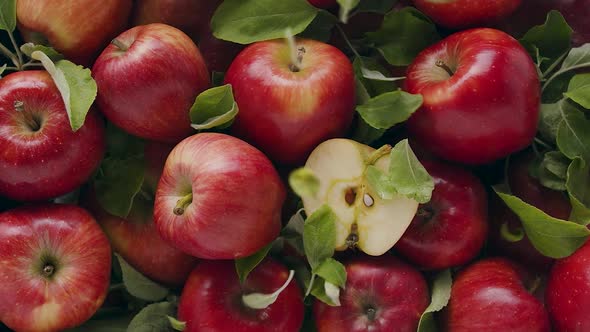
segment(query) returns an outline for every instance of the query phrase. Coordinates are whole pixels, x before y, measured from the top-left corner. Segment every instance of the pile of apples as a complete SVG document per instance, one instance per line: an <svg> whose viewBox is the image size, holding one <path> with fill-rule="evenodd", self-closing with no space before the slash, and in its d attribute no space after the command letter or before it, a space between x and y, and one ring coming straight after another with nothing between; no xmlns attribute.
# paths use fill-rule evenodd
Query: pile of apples
<svg viewBox="0 0 590 332"><path fill-rule="evenodd" d="M0 0L0 66L0 120L0 328L19 332L78 331L316 331L321 332L358 331L590 331L590 230L589 188L590 133L573 127L583 126L590 99L590 0L416 0L412 1L366 0L255 0ZM561 39L567 42L553 64L548 64ZM562 115L568 128L546 126Z"/></svg>

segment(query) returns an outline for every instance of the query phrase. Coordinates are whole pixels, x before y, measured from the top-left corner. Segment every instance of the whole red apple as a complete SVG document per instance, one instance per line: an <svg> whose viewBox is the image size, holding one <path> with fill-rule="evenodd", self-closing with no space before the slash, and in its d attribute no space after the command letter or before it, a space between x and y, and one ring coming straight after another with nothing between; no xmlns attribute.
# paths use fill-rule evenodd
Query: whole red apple
<svg viewBox="0 0 590 332"><path fill-rule="evenodd" d="M414 0L414 3L417 8L428 16L436 23L444 27L454 29L459 29L469 27L485 26L491 23L496 22L508 16L516 10L523 0L489 0L485 1L469 0L455 0L451 1L445 0Z"/></svg>
<svg viewBox="0 0 590 332"><path fill-rule="evenodd" d="M538 331L549 332L550 328L548 315L542 303L527 291L524 283L526 279L523 271L513 263L505 259L499 258L490 258L475 263L459 273L452 285L450 300L446 308L446 327L448 331L458 332L489 331L534 332Z"/></svg>
<svg viewBox="0 0 590 332"><path fill-rule="evenodd" d="M214 133L203 133L194 135L180 142L172 151L167 160L157 188L154 211L154 219L158 230L163 238L179 249L194 256L206 259L229 259L249 256L271 242L278 236L281 226L281 208L286 196L286 190L271 162L261 152L250 145L229 135Z"/></svg>
<svg viewBox="0 0 590 332"><path fill-rule="evenodd" d="M84 125L76 132L72 130L61 95L49 74L44 71L27 71L13 73L0 80L0 144L1 148L0 159L0 196L22 201L33 201L50 199L70 192L82 184L90 177L102 158L105 149L104 126L97 113L91 109L87 115Z"/></svg>
<svg viewBox="0 0 590 332"><path fill-rule="evenodd" d="M318 332L339 332L343 331L358 332L365 331L384 332L388 331L411 332L416 331L420 317L430 301L429 296L428 286L423 276L415 269L390 255L384 255L377 257L359 256L346 263L347 281L344 289L340 295L341 306L330 306L318 300L314 303L313 311Z"/></svg>
<svg viewBox="0 0 590 332"><path fill-rule="evenodd" d="M0 274L0 320L13 330L34 332L59 331L80 325L92 316L104 301L109 285L111 269L111 251L108 240L91 215L79 207L67 205L47 205L24 206L0 214L0 259L3 265Z"/></svg>
<svg viewBox="0 0 590 332"><path fill-rule="evenodd" d="M133 28L118 36L100 55L93 67L93 75L98 87L97 103L100 109L111 122L133 135L152 140L167 142L177 142L188 136L194 131L190 125L189 111L197 95L209 86L209 74L199 50L188 36L178 29L164 24L156 23Z"/></svg>
<svg viewBox="0 0 590 332"><path fill-rule="evenodd" d="M345 134L353 118L355 103L355 89L353 69L349 60L343 53L333 46L313 40L301 39L297 41L297 61L291 61L290 48L284 40L276 40L259 42L249 46L236 57L226 74L225 82L232 85L235 98L240 110L232 127L232 132L262 150L271 160L283 164L301 164L318 144L325 140Z"/></svg>
<svg viewBox="0 0 590 332"><path fill-rule="evenodd" d="M457 166L434 161L421 161L434 180L435 186L430 202L420 205L417 213L409 227L394 247L402 256L411 262L425 269L443 269L462 265L468 262L478 254L486 239L488 227L487 222L487 194L479 179L469 172Z"/></svg>
<svg viewBox="0 0 590 332"><path fill-rule="evenodd" d="M422 107L409 118L408 129L418 142L439 156L449 160L471 164L482 164L494 161L526 147L535 136L539 114L540 98L539 80L535 65L526 51L514 38L498 30L483 28L458 32L433 45L421 52L407 70L405 88L408 92L423 95L424 101Z"/></svg>
<svg viewBox="0 0 590 332"><path fill-rule="evenodd" d="M247 306L242 300L242 296L251 293L272 293L281 287L288 279L289 272L285 267L267 258L249 274L244 284L240 284L233 262L229 261L204 261L198 264L191 274L183 289L178 308L178 319L187 323L185 332L209 331L214 332L236 331L245 332L265 332L269 331L296 332L300 331L304 316L304 308L301 291L293 279L282 292L274 303L263 309L254 309Z"/></svg>
<svg viewBox="0 0 590 332"><path fill-rule="evenodd" d="M590 318L586 309L590 304L590 266L588 263L590 260L590 242L586 242L583 246L570 256L557 261L551 270L546 290L546 304L554 327L556 332L569 331L588 331L590 328Z"/></svg>
<svg viewBox="0 0 590 332"><path fill-rule="evenodd" d="M17 0L17 15L18 25L23 37L27 41L45 45L48 43L67 58L78 64L87 66L91 64L110 40L126 28L129 15L131 11L132 0L106 0L102 1L88 0Z"/></svg>

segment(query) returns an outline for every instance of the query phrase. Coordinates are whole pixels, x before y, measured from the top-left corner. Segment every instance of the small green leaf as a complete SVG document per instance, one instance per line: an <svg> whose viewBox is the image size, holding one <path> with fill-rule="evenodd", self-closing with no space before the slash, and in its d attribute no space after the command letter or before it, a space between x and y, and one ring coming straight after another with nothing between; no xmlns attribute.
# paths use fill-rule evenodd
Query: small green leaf
<svg viewBox="0 0 590 332"><path fill-rule="evenodd" d="M590 42L579 47L571 49L568 55L563 62L560 71L564 71L587 67L590 67Z"/></svg>
<svg viewBox="0 0 590 332"><path fill-rule="evenodd" d="M590 109L590 73L575 75L571 80L568 87L568 91L564 95L571 99L578 104L587 109Z"/></svg>
<svg viewBox="0 0 590 332"><path fill-rule="evenodd" d="M296 252L302 256L306 254L305 253L303 243L303 234L305 221L302 215L303 209L300 209L290 218L286 226L281 230L281 235L285 240Z"/></svg>
<svg viewBox="0 0 590 332"><path fill-rule="evenodd" d="M394 146L390 155L389 176L390 180L395 186L397 193L416 200L420 203L425 203L429 202L434 188L434 182L432 178L421 164L409 145L408 140L404 139Z"/></svg>
<svg viewBox="0 0 590 332"><path fill-rule="evenodd" d="M306 167L302 167L293 171L289 176L288 181L290 186L297 195L301 197L312 197L316 195L319 189L320 185L320 181L317 177L312 170Z"/></svg>
<svg viewBox="0 0 590 332"><path fill-rule="evenodd" d="M92 77L90 69L79 66L67 60L61 60L55 63L44 53L40 51L35 51L30 55L33 59L41 61L45 68L51 76L62 96L70 122L72 130L76 131L83 126L87 114L97 95L97 87L96 83Z"/></svg>
<svg viewBox="0 0 590 332"><path fill-rule="evenodd" d="M244 282L251 271L261 262L267 255L273 244L271 243L261 249L257 252L247 257L241 258L235 260L235 267L239 277L240 283Z"/></svg>
<svg viewBox="0 0 590 332"><path fill-rule="evenodd" d="M374 58L362 57L354 57L353 66L355 76L364 89L367 94L365 97L357 100L358 104L364 104L371 98L387 92L393 91L396 85L390 82L396 82L394 81L386 81L378 78L386 77L390 74L387 69Z"/></svg>
<svg viewBox="0 0 590 332"><path fill-rule="evenodd" d="M583 245L590 234L590 231L585 226L551 217L539 209L524 202L518 197L503 193L496 189L496 192L509 208L520 218L527 236L535 248L543 255L554 258L563 258L570 255Z"/></svg>
<svg viewBox="0 0 590 332"><path fill-rule="evenodd" d="M541 136L545 139L553 144L556 144L557 135L557 131L562 120L562 116L563 112L561 108L569 106L562 100L556 103L546 104L542 104L540 110L540 117L538 129Z"/></svg>
<svg viewBox="0 0 590 332"><path fill-rule="evenodd" d="M169 302L160 302L151 304L143 308L132 320L127 328L127 332L160 332L173 331L170 321L168 317L175 314L175 306Z"/></svg>
<svg viewBox="0 0 590 332"><path fill-rule="evenodd" d="M570 161L568 158L558 151L552 151L545 153L536 174L542 185L555 190L562 191L566 189L565 186L566 174Z"/></svg>
<svg viewBox="0 0 590 332"><path fill-rule="evenodd" d="M327 290L329 292L334 291L332 292L339 291L339 287L332 287L328 286L326 290L326 281L320 277L315 277L311 290L311 294L319 300L331 306L340 306L339 300L339 296L334 296L339 294L327 294Z"/></svg>
<svg viewBox="0 0 590 332"><path fill-rule="evenodd" d="M119 254L115 253L121 267L123 282L128 292L133 296L146 301L157 301L163 299L169 294L169 290L145 277L128 264Z"/></svg>
<svg viewBox="0 0 590 332"><path fill-rule="evenodd" d="M274 292L270 294L254 293L247 294L242 296L242 300L244 304L250 308L255 309L264 309L271 305L275 302L282 291L287 287L294 277L295 271L291 270L287 279L283 285L279 289Z"/></svg>
<svg viewBox="0 0 590 332"><path fill-rule="evenodd" d="M377 129L388 129L399 123L406 121L422 104L423 100L422 95L414 95L400 90L385 93L371 99L363 105L357 106L356 110L368 124Z"/></svg>
<svg viewBox="0 0 590 332"><path fill-rule="evenodd" d="M434 280L432 287L431 303L429 305L421 315L417 331L420 332L432 332L437 331L434 319L434 312L437 312L441 310L447 305L451 295L452 282L451 271L448 269L437 274Z"/></svg>
<svg viewBox="0 0 590 332"><path fill-rule="evenodd" d="M343 264L339 262L332 258L328 258L322 262L313 272L314 273L321 277L326 281L341 288L345 288L346 280L347 279L346 270Z"/></svg>
<svg viewBox="0 0 590 332"><path fill-rule="evenodd" d="M324 280L324 291L326 295L335 305L339 306L341 305L340 300L340 289L337 285L333 284L328 281Z"/></svg>
<svg viewBox="0 0 590 332"><path fill-rule="evenodd" d="M2 0L0 3L0 29L11 33L15 30L16 26L16 0Z"/></svg>
<svg viewBox="0 0 590 332"><path fill-rule="evenodd" d="M30 58L32 58L32 53L36 51L40 51L46 55L54 62L64 59L64 56L53 48L42 45L36 45L33 43L26 43L21 46L20 49L23 53Z"/></svg>
<svg viewBox="0 0 590 332"><path fill-rule="evenodd" d="M211 21L211 26L213 33L216 38L242 44L248 44L260 41L280 38L284 38L284 29L291 28L293 34L298 34L305 30L320 11L305 0L258 0L254 1L232 0L224 0L216 11Z"/></svg>
<svg viewBox="0 0 590 332"><path fill-rule="evenodd" d="M583 113L572 106L566 101L562 101L560 109L562 120L558 126L557 135L557 145L560 151L566 156L571 159L578 157L582 157L585 161L590 161L590 120L586 119Z"/></svg>
<svg viewBox="0 0 590 332"><path fill-rule="evenodd" d="M186 322L180 321L177 319L173 317L169 316L167 316L168 320L169 320L170 324L174 330L179 331L184 331L186 328Z"/></svg>
<svg viewBox="0 0 590 332"><path fill-rule="evenodd" d="M388 77L379 71L375 70L371 70L364 67L361 67L362 76L367 79L370 80L389 82L393 82L403 80L406 78L404 77Z"/></svg>
<svg viewBox="0 0 590 332"><path fill-rule="evenodd" d="M381 199L392 199L398 193L394 184L386 173L382 171L378 168L372 165L367 167L366 174L366 179L370 186L377 194Z"/></svg>
<svg viewBox="0 0 590 332"><path fill-rule="evenodd" d="M209 129L221 126L232 121L238 112L238 107L236 102L235 102L231 85L227 84L222 86L209 89L198 95L190 111L190 116L192 124L192 127L198 130Z"/></svg>
<svg viewBox="0 0 590 332"><path fill-rule="evenodd" d="M545 23L531 28L520 40L520 41L534 57L535 55L534 46L538 49L541 56L553 59L558 57L569 49L571 41L571 36L573 31L564 18L558 11L553 10L548 13Z"/></svg>
<svg viewBox="0 0 590 332"><path fill-rule="evenodd" d="M360 0L337 0L337 2L340 6L340 19L345 25L348 21L350 12L359 5Z"/></svg>
<svg viewBox="0 0 590 332"><path fill-rule="evenodd" d="M309 216L305 222L304 226L303 241L305 253L312 270L317 268L323 261L331 257L334 253L336 238L336 224L337 217L328 205L323 205Z"/></svg>
<svg viewBox="0 0 590 332"><path fill-rule="evenodd" d="M132 156L125 159L119 159L107 157L102 162L97 176L95 180L95 188L98 201L103 209L111 214L122 218L126 218L131 210L134 199L137 194L140 190L144 181L144 177L145 169L143 156Z"/></svg>
<svg viewBox="0 0 590 332"><path fill-rule="evenodd" d="M398 11L391 11L385 17L381 27L378 31L366 33L368 38L380 52L389 63L396 66L404 66L410 64L420 51L431 45L440 39L435 25L423 14L412 7L406 7Z"/></svg>
<svg viewBox="0 0 590 332"><path fill-rule="evenodd" d="M574 222L584 225L590 224L590 164L585 162L580 158L576 158L571 163L567 171L567 179L566 186L572 207L572 210L569 219Z"/></svg>

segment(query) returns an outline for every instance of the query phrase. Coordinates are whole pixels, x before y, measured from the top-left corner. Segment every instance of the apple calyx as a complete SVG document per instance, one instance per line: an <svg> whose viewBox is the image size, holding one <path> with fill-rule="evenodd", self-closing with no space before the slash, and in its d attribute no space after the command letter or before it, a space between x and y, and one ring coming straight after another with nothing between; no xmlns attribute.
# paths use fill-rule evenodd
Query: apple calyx
<svg viewBox="0 0 590 332"><path fill-rule="evenodd" d="M374 322L376 317L376 313L377 313L376 309L371 306L369 306L365 308L365 314L367 318L370 322Z"/></svg>
<svg viewBox="0 0 590 332"><path fill-rule="evenodd" d="M290 269L288 278L282 286L274 292L269 294L255 293L246 294L242 295L242 302L246 307L257 310L264 309L271 305L275 302L282 291L285 290L292 280L294 276L295 271Z"/></svg>
<svg viewBox="0 0 590 332"><path fill-rule="evenodd" d="M55 266L49 263L48 263L43 267L42 272L44 277L49 278L54 274L55 270Z"/></svg>
<svg viewBox="0 0 590 332"><path fill-rule="evenodd" d="M115 37L112 41L111 39L111 44L112 44L122 51L124 52L128 50L130 46L116 38Z"/></svg>
<svg viewBox="0 0 590 332"><path fill-rule="evenodd" d="M186 208L192 203L193 195L192 193L191 193L187 195L178 200L175 207L174 206L173 212L175 215L180 216L184 214Z"/></svg>
<svg viewBox="0 0 590 332"><path fill-rule="evenodd" d="M423 205L420 205L417 211L416 216L417 217L425 223L429 222L434 217L435 213L435 212L431 207Z"/></svg>
<svg viewBox="0 0 590 332"><path fill-rule="evenodd" d="M452 77L454 75L454 71L442 60L440 59L435 62L435 64L436 66L445 70L449 76L450 77Z"/></svg>

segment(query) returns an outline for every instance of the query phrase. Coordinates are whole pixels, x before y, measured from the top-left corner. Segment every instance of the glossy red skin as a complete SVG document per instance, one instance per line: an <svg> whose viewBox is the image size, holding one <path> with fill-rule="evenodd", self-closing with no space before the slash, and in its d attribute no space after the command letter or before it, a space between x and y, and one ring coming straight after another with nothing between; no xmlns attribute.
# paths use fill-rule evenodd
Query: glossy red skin
<svg viewBox="0 0 590 332"><path fill-rule="evenodd" d="M185 332L223 332L227 331L244 332L298 332L303 322L304 314L304 308L301 292L294 279L278 297L276 301L267 308L258 310L249 308L242 304L241 298L242 294L257 293L271 293L280 288L287 280L289 272L285 267L267 258L249 274L243 286L240 285L233 261L203 261L192 272L182 292L179 303L178 312L178 319L187 323Z"/></svg>
<svg viewBox="0 0 590 332"><path fill-rule="evenodd" d="M24 206L0 214L0 258L2 265L0 273L0 321L15 331L42 332L59 331L80 325L92 316L103 303L109 286L111 266L111 250L108 240L91 215L79 207L67 205L47 205ZM36 268L37 264L43 264L41 257L42 252L53 255L58 265L52 278L48 281Z"/></svg>
<svg viewBox="0 0 590 332"><path fill-rule="evenodd" d="M209 87L210 83L208 70L198 49L189 37L178 29L158 23L132 28L116 38L130 47L125 53L111 44L103 52L94 64L92 72L98 86L97 104L104 115L112 122L130 134L147 139L165 142L178 142L195 131L190 127L189 111L197 95Z"/></svg>
<svg viewBox="0 0 590 332"><path fill-rule="evenodd" d="M235 98L240 110L232 127L232 133L258 147L272 160L281 164L301 164L318 144L330 138L343 136L351 124L354 112L355 98L354 74L350 61L343 53L333 46L313 40L298 40L297 45L305 48L306 52L303 56L303 66L299 72L293 72L288 68L291 62L288 48L284 40L273 40L252 44L242 51L232 63L225 76L225 82L232 85Z"/></svg>
<svg viewBox="0 0 590 332"><path fill-rule="evenodd" d="M154 211L154 219L160 235L173 246L193 256L206 259L231 259L249 256L271 242L278 236L281 226L281 208L286 196L286 190L277 172L267 157L254 147L232 136L214 133L203 133L189 137L178 144L172 151L167 160L157 188ZM193 202L185 208L184 214L177 216L173 211L179 199L193 192Z"/></svg>
<svg viewBox="0 0 590 332"><path fill-rule="evenodd" d="M337 1L335 0L308 0L309 3L314 6L319 8L326 9L332 8L336 6L337 5Z"/></svg>
<svg viewBox="0 0 590 332"><path fill-rule="evenodd" d="M0 176L0 195L19 201L36 201L50 199L70 192L85 182L91 175L102 159L105 147L104 125L97 112L91 109L87 115L84 125L77 132L72 131L61 95L47 72L43 71L27 71L13 73L0 80ZM23 122L24 116L34 114L43 119L44 123L39 131L33 132ZM17 112L14 108L15 101L23 101L25 111Z"/></svg>
<svg viewBox="0 0 590 332"><path fill-rule="evenodd" d="M434 180L435 186L430 202L422 205L418 208L426 213L432 212L432 216L415 216L409 227L395 246L395 250L412 263L426 269L443 269L463 265L475 257L484 244L487 234L487 194L479 179L469 172L457 166L433 161L421 161Z"/></svg>
<svg viewBox="0 0 590 332"><path fill-rule="evenodd" d="M500 20L512 14L521 4L522 0L488 0L484 1L476 0L455 0L445 3L429 0L414 0L414 3L417 8L432 19L436 23L444 27L454 29L458 29L470 27L481 27Z"/></svg>
<svg viewBox="0 0 590 332"><path fill-rule="evenodd" d="M523 284L524 277L514 263L502 258L489 258L475 263L459 273L452 284L451 297L447 309L446 330L455 332L490 331L533 332L541 331L550 332L550 325L548 315L541 302L528 292Z"/></svg>
<svg viewBox="0 0 590 332"><path fill-rule="evenodd" d="M78 64L90 66L110 40L126 28L132 5L132 0L78 0L74 1L64 0L18 0L17 5L17 14L18 26L25 41L54 47L58 51L66 56L66 58ZM42 33L48 41L39 40L32 32Z"/></svg>
<svg viewBox="0 0 590 332"><path fill-rule="evenodd" d="M415 269L391 255L386 255L376 257L357 257L346 263L347 279L345 288L340 295L341 306L332 307L316 299L313 309L314 316L318 332L386 332L390 331L403 332L415 332L421 315L428 305L430 301L428 286L422 275ZM376 310L375 320L370 321L365 313L368 306Z"/></svg>
<svg viewBox="0 0 590 332"><path fill-rule="evenodd" d="M590 317L588 314L587 309L590 304L590 242L586 242L583 246L570 256L557 261L550 272L546 292L546 303L555 331L559 332L572 331L586 331L590 329Z"/></svg>
<svg viewBox="0 0 590 332"><path fill-rule="evenodd" d="M540 98L539 78L534 64L525 49L513 38L498 30L483 28L468 30L456 33L422 51L408 68L405 83L405 90L411 93L421 93L425 101L422 106L408 121L408 129L418 142L439 156L449 160L470 164L482 164L494 161L526 147L535 136L539 114ZM445 71L434 64L439 59L452 66L455 61L458 65L453 76L449 78ZM456 50L454 56L449 50Z"/></svg>

